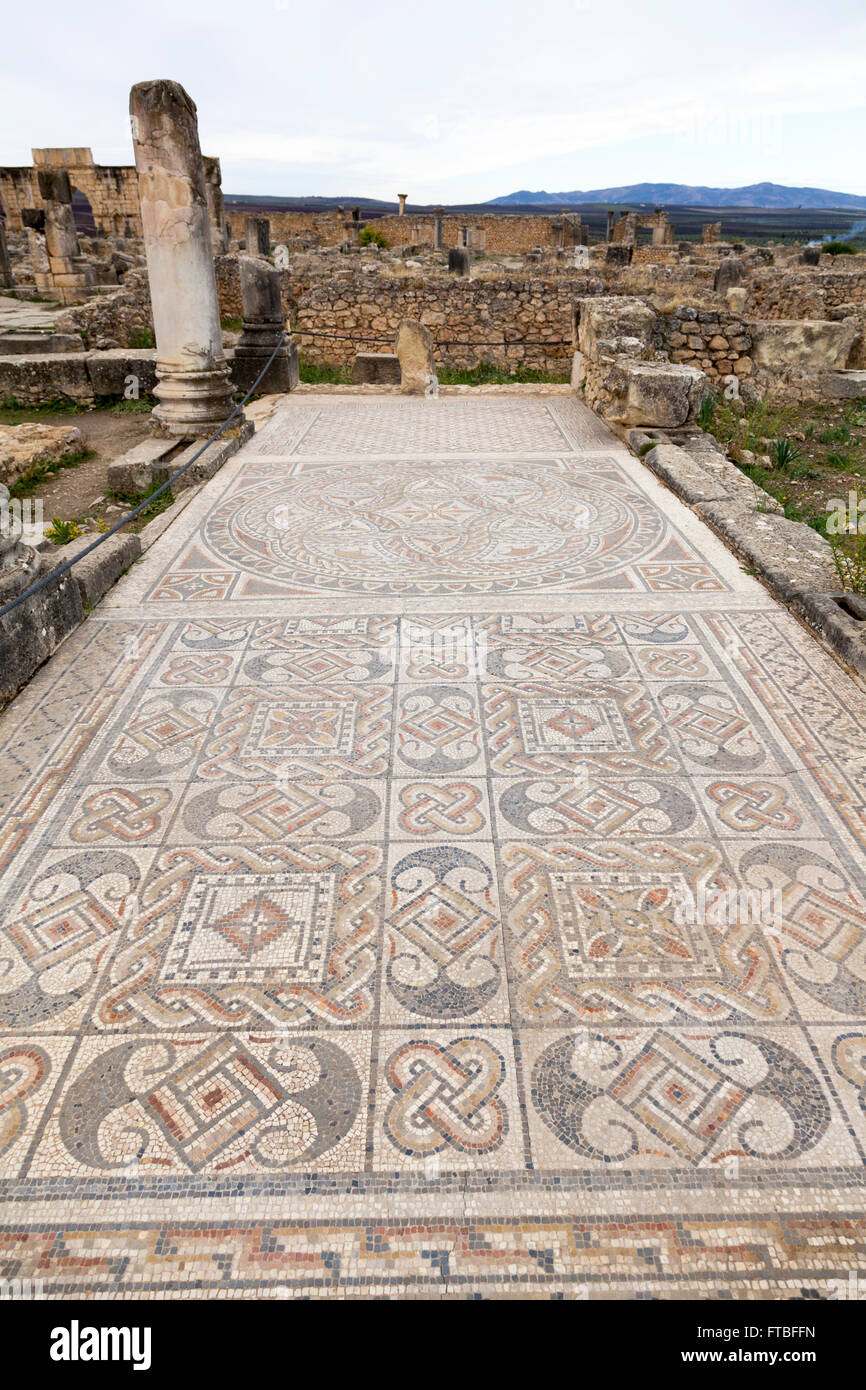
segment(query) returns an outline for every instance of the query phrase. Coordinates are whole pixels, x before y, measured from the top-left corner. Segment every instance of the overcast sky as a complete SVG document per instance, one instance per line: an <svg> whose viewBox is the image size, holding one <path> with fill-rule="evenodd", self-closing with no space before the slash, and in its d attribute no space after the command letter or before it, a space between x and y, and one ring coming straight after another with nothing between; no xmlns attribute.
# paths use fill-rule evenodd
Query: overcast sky
<svg viewBox="0 0 866 1390"><path fill-rule="evenodd" d="M132 6L98 0L43 0L4 7L0 129L0 164L29 164L31 146L90 145L98 163L131 163L127 92L134 81L166 76L182 82L197 104L203 150L221 157L226 193L365 195L391 199L404 190L412 202L480 201L522 188L563 191L659 180L730 187L764 180L866 194L866 4L859 0L540 0L235 0L150 0Z"/></svg>

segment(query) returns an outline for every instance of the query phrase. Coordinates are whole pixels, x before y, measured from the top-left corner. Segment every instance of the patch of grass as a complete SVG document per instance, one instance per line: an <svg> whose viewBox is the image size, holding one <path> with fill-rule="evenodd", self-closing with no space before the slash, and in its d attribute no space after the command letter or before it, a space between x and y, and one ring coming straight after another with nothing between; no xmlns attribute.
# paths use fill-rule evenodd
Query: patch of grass
<svg viewBox="0 0 866 1390"><path fill-rule="evenodd" d="M155 398L147 396L136 399L118 401L111 405L110 409L113 414L137 414L150 413L156 404Z"/></svg>
<svg viewBox="0 0 866 1390"><path fill-rule="evenodd" d="M41 485L50 480L49 475L54 474L61 469L73 468L95 456L96 451L92 449L82 449L56 460L46 460L36 465L27 478L20 479L9 488L11 497L23 498L32 495Z"/></svg>
<svg viewBox="0 0 866 1390"><path fill-rule="evenodd" d="M485 360L470 369L443 366L437 368L437 374L440 385L468 385L559 384L567 382L570 377L566 374L551 373L542 369L518 367L511 372L506 371Z"/></svg>
<svg viewBox="0 0 866 1390"><path fill-rule="evenodd" d="M151 505L141 512L132 525L136 529L166 510L175 500L169 487L157 497L153 496L161 485L155 482L143 491L138 493L105 492L106 498L130 511L150 497L154 497Z"/></svg>
<svg viewBox="0 0 866 1390"><path fill-rule="evenodd" d="M853 255L857 254L857 248L849 242L836 240L823 244L821 249L823 253L829 254L833 256L840 255Z"/></svg>
<svg viewBox="0 0 866 1390"><path fill-rule="evenodd" d="M0 401L0 423L11 425L37 420L46 415L59 415L79 414L89 408L89 402L75 401L68 398L55 398L39 404L30 404L19 401L13 397L8 397Z"/></svg>
<svg viewBox="0 0 866 1390"><path fill-rule="evenodd" d="M703 399L700 406L697 419L698 423L702 431L709 431L711 427L718 403L716 397L709 393Z"/></svg>
<svg viewBox="0 0 866 1390"><path fill-rule="evenodd" d="M131 349L143 350L150 349L156 347L153 331L146 329L140 331L133 335L130 344Z"/></svg>
<svg viewBox="0 0 866 1390"><path fill-rule="evenodd" d="M226 317L221 319L220 326L223 331L235 333L241 333L243 329L243 321L241 317Z"/></svg>
<svg viewBox="0 0 866 1390"><path fill-rule="evenodd" d="M350 368L348 364L340 366L309 363L299 354L299 376L301 381L313 384L350 384Z"/></svg>

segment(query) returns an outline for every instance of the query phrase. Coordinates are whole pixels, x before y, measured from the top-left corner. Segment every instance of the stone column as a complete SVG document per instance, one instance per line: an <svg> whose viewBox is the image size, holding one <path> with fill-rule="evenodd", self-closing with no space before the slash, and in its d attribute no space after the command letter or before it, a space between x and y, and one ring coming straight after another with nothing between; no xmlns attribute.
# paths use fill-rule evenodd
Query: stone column
<svg viewBox="0 0 866 1390"><path fill-rule="evenodd" d="M405 216L405 208L407 197L407 193L398 193L399 206L398 207L398 216L401 217Z"/></svg>
<svg viewBox="0 0 866 1390"><path fill-rule="evenodd" d="M5 221L0 215L0 287L11 288L14 284L5 233Z"/></svg>
<svg viewBox="0 0 866 1390"><path fill-rule="evenodd" d="M71 303L86 297L95 284L93 268L81 254L72 206L72 188L66 171L39 169L37 175L39 192L43 201L45 218L45 242L54 294L64 303Z"/></svg>
<svg viewBox="0 0 866 1390"><path fill-rule="evenodd" d="M162 79L134 85L130 98L133 141L157 349L155 394L160 402L153 412L154 428L163 435L201 438L216 429L231 411L230 371L223 352L206 187L194 104L180 84Z"/></svg>
<svg viewBox="0 0 866 1390"><path fill-rule="evenodd" d="M240 259L240 282L242 301L243 331L235 349L232 375L236 386L243 392L249 390L264 367L285 329L285 319L282 308L279 271L265 260L244 255ZM263 394L289 392L297 386L299 378L297 350L293 342L287 341L279 350L257 390Z"/></svg>
<svg viewBox="0 0 866 1390"><path fill-rule="evenodd" d="M270 250L270 224L268 218L254 215L247 215L244 220L246 254L255 257L268 257Z"/></svg>
<svg viewBox="0 0 866 1390"><path fill-rule="evenodd" d="M208 205L214 249L217 254L226 253L230 248L230 235L224 211L224 205L221 187L221 168L219 158L203 156L203 163L205 176Z"/></svg>
<svg viewBox="0 0 866 1390"><path fill-rule="evenodd" d="M444 208L441 207L434 209L433 236L433 244L434 250L441 251L443 248L443 220Z"/></svg>
<svg viewBox="0 0 866 1390"><path fill-rule="evenodd" d="M606 214L606 234L605 241L610 244L613 240L613 233L616 216L616 211L609 209Z"/></svg>

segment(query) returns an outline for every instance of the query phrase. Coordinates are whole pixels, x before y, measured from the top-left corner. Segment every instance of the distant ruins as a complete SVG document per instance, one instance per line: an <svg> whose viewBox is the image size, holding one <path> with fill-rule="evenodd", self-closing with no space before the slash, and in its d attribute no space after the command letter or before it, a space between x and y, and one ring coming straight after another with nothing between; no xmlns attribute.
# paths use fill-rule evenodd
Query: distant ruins
<svg viewBox="0 0 866 1390"><path fill-rule="evenodd" d="M586 304L595 296L643 303L650 318L626 349L642 360L698 371L705 382L729 381L740 394L794 391L828 394L856 389L844 375L866 368L866 268L863 257L830 258L817 246L750 246L722 240L722 222L705 223L698 239L678 242L667 210L609 210L602 237L594 240L578 211L512 212L411 211L401 191L391 213L363 218L360 207L339 207L323 212L251 210L228 221L224 206L219 159L202 155L190 132L179 144L178 168L189 153L188 186L178 206L195 219L195 252L184 269L157 227L140 137L133 137L138 166L98 166L89 148L35 149L32 168L0 168L0 280L20 296L31 292L68 306L57 321L58 341L81 349L82 361L31 360L26 370L12 367L12 347L0 345L0 392L35 401L69 393L82 400L104 394L106 352L129 353L148 391L159 376L157 424L180 433L207 429L228 401L227 373L244 382L282 325L290 324L301 355L310 366L347 367L359 382L393 381L397 370L393 347L402 322L417 322L430 329L437 363L459 369L486 362L506 372L521 368L568 377ZM176 396L176 359L185 343L197 358L197 403L192 407L191 364L182 368L187 384ZM289 390L297 379L297 358L288 346L269 378Z"/></svg>

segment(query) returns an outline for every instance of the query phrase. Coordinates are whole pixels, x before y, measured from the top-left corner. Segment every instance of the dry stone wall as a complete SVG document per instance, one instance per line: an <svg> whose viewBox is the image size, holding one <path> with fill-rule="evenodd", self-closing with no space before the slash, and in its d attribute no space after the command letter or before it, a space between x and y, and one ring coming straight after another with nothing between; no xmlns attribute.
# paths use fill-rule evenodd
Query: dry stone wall
<svg viewBox="0 0 866 1390"><path fill-rule="evenodd" d="M659 349L667 351L672 362L700 368L710 379L732 375L745 379L753 375L752 340L745 324L720 311L701 310L688 306L681 306L672 312L659 316L660 328L656 344Z"/></svg>
<svg viewBox="0 0 866 1390"><path fill-rule="evenodd" d="M504 369L520 366L566 373L572 356L573 303L579 291L572 282L508 278L482 281L387 277L377 273L358 274L346 272L313 289L299 299L296 320L298 349L307 361L322 364L344 364L351 361L358 350L388 351L402 319L415 319L430 329L437 344L436 363L469 368L484 360ZM382 340L379 344L306 337L304 331Z"/></svg>

